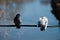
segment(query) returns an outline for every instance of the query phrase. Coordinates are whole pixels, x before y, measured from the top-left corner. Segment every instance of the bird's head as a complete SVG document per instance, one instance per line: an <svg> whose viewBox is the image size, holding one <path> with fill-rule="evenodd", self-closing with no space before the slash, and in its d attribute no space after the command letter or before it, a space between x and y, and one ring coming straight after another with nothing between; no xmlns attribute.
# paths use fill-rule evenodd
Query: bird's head
<svg viewBox="0 0 60 40"><path fill-rule="evenodd" d="M19 18L20 16L20 14L17 14L16 17Z"/></svg>

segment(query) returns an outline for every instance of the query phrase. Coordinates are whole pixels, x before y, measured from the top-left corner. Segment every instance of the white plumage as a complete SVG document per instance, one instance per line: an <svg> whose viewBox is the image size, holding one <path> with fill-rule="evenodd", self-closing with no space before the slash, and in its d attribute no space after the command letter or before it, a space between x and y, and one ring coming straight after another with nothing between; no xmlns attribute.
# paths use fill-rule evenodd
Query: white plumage
<svg viewBox="0 0 60 40"><path fill-rule="evenodd" d="M43 16L44 17L40 17L38 23L38 27L41 27L41 31L46 30L46 29L48 25L48 21L47 17Z"/></svg>

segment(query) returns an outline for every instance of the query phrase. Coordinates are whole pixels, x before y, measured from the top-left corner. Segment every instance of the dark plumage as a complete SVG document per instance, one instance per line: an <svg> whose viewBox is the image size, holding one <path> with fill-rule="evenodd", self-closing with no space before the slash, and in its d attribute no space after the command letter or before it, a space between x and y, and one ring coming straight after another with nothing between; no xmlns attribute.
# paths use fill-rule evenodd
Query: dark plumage
<svg viewBox="0 0 60 40"><path fill-rule="evenodd" d="M19 30L21 22L20 21L20 14L17 14L15 18L14 17L14 21L16 28L18 28Z"/></svg>

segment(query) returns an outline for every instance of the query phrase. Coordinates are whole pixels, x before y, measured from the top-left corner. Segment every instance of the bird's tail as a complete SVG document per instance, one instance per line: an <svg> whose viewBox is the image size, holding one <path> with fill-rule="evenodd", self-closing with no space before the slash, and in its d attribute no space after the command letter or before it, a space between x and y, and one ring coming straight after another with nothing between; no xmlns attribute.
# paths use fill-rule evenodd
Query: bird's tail
<svg viewBox="0 0 60 40"><path fill-rule="evenodd" d="M19 29L21 28L20 25L16 25L16 28Z"/></svg>
<svg viewBox="0 0 60 40"><path fill-rule="evenodd" d="M40 29L41 31L45 31L45 27L41 27Z"/></svg>

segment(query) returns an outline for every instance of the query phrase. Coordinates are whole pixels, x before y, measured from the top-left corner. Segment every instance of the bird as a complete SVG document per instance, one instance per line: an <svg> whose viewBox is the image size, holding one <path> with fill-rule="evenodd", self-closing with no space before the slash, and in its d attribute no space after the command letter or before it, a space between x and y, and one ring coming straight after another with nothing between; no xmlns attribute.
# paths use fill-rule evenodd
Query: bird
<svg viewBox="0 0 60 40"><path fill-rule="evenodd" d="M21 21L20 14L17 14L14 19L14 23L16 27L16 28L20 29L21 25L20 27Z"/></svg>
<svg viewBox="0 0 60 40"><path fill-rule="evenodd" d="M41 31L45 31L46 30L48 25L48 21L47 17L43 16L44 17L40 17L38 23L38 27L42 27L40 29Z"/></svg>

